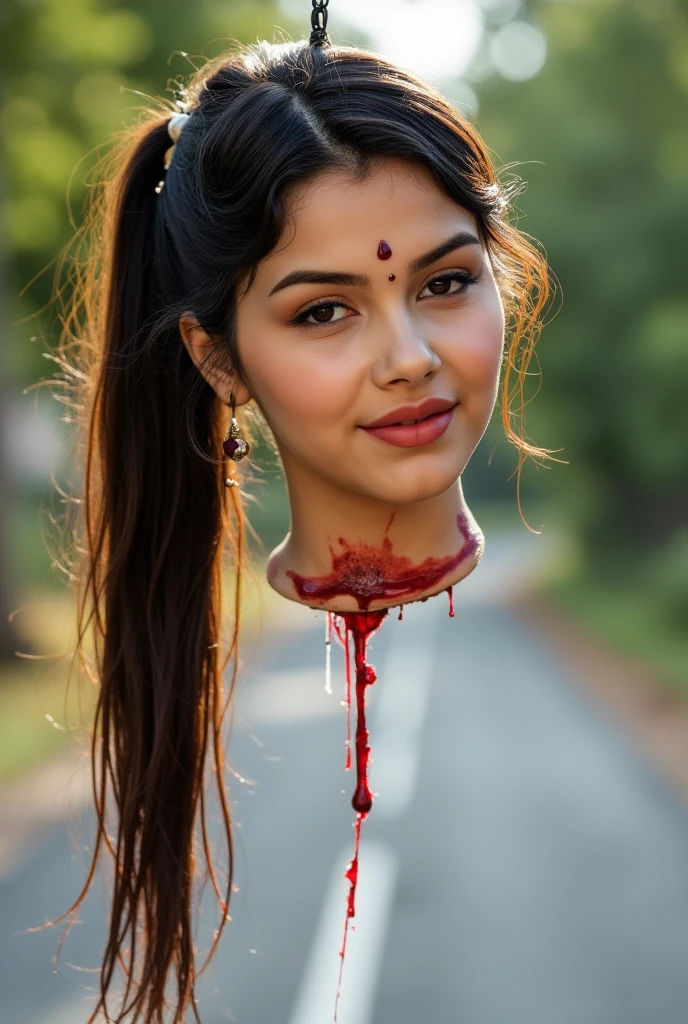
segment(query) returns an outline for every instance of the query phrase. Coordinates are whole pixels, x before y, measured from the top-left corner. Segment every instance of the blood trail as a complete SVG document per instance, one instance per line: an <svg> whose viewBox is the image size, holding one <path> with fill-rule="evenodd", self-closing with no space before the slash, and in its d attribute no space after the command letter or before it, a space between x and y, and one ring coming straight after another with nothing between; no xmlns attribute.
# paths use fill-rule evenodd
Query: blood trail
<svg viewBox="0 0 688 1024"><path fill-rule="evenodd" d="M366 719L366 689L376 681L375 669L367 662L367 648L370 637L380 626L389 611L385 609L380 611L343 613L339 616L341 625L334 621L335 634L343 645L345 650L347 675L346 688L347 720L347 770L351 764L350 724L351 682L349 645L352 638L354 653L356 709L357 714L355 743L356 783L351 805L356 810L354 855L347 868L345 876L349 883L343 941L340 953L341 959L335 1007L335 1018L336 1022L347 943L349 922L355 915L355 902L358 877L361 824L372 808L373 799L368 780L370 756L369 736Z"/></svg>

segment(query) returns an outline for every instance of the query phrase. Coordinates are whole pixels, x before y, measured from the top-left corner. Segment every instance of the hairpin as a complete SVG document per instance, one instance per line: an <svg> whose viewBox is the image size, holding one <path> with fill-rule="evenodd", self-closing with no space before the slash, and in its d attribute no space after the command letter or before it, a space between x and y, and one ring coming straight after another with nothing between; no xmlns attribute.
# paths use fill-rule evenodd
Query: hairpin
<svg viewBox="0 0 688 1024"><path fill-rule="evenodd" d="M188 112L180 112L171 116L167 123L167 131L172 144L165 152L164 157L164 171L168 170L172 161L175 148L182 131L190 116ZM160 180L155 188L155 192L159 194L164 187L164 180Z"/></svg>
<svg viewBox="0 0 688 1024"><path fill-rule="evenodd" d="M190 116L188 113L181 112L174 115L169 119L167 126L169 136L173 144L165 153L164 162L164 167L166 171L171 163L175 147L178 141L182 131Z"/></svg>

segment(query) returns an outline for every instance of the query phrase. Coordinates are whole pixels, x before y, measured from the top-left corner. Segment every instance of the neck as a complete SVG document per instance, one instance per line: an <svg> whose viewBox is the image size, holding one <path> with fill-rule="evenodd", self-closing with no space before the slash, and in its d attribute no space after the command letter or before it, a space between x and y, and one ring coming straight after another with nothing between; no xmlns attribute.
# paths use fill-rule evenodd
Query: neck
<svg viewBox="0 0 688 1024"><path fill-rule="evenodd" d="M394 505L339 488L320 478L304 479L301 472L297 481L286 471L291 511L291 530L281 544L271 553L268 564L268 581L274 589L288 599L319 609L338 612L373 611L424 599L449 588L469 574L479 562L484 544L483 534L465 503L460 479L446 491L428 499L404 505Z"/></svg>

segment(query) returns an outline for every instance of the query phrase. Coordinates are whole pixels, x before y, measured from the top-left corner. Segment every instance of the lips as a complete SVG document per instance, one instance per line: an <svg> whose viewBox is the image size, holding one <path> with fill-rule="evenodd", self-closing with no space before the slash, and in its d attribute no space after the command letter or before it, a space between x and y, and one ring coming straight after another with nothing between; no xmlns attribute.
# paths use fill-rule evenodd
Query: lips
<svg viewBox="0 0 688 1024"><path fill-rule="evenodd" d="M451 421L454 410L458 403L454 400L438 398L429 398L415 405L405 405L396 409L363 427L366 432L386 442L398 447L414 447L430 443L443 435Z"/></svg>
<svg viewBox="0 0 688 1024"><path fill-rule="evenodd" d="M435 414L444 412L457 405L456 401L437 397L430 397L414 405L403 405L366 425L363 429L368 429L408 423L418 421Z"/></svg>

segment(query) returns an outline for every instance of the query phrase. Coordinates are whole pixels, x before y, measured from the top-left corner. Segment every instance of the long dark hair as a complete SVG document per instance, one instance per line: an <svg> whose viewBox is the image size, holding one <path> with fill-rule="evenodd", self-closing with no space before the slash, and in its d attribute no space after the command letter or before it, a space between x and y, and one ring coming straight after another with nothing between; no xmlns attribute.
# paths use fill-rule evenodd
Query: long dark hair
<svg viewBox="0 0 688 1024"><path fill-rule="evenodd" d="M81 236L88 258L72 260L73 296L59 355L62 383L81 426L83 476L74 574L79 586L77 653L98 689L92 740L93 788L98 824L90 871L78 899L59 919L76 912L88 890L104 846L115 860L111 910L96 1010L111 1019L107 1003L118 963L128 980L116 1020L161 1024L167 1008L181 1022L190 1006L197 1021L194 980L213 955L225 925L232 883L232 843L221 730L236 672L244 525L236 488L225 488L221 446L229 413L191 361L179 334L178 318L191 309L205 331L219 339L209 357L243 379L237 348L235 312L237 293L278 242L287 224L289 189L335 167L364 178L377 158L398 157L423 164L446 194L475 215L491 258L508 317L500 411L506 434L522 459L551 455L526 441L523 426L523 384L549 293L547 266L538 248L511 223L511 203L519 188L518 178L500 184L485 146L473 126L432 87L378 56L358 49L260 42L213 61L188 84L189 115L166 175L163 169L172 104L162 102L118 141ZM197 826L203 854L219 900L219 927L203 968L196 969L191 916L199 852ZM209 762L217 786L228 846L228 870L222 890L214 872L206 826L205 777ZM222 587L230 560L234 611L225 629ZM105 825L109 806L116 812L112 839ZM229 687L223 687L224 669L232 663Z"/></svg>

